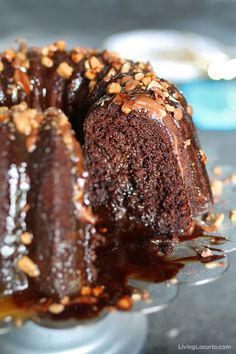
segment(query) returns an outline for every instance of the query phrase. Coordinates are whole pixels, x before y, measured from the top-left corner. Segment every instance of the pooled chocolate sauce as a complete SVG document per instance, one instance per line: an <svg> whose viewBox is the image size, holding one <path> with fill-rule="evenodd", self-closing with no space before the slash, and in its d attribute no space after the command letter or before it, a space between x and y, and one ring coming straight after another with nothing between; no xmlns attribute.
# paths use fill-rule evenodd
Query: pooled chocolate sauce
<svg viewBox="0 0 236 354"><path fill-rule="evenodd" d="M193 256L174 259L164 252L169 252L177 240L159 239L148 238L144 230L137 230L126 233L116 230L107 230L102 226L99 232L103 232L106 240L104 244L97 250L97 259L95 264L97 271L97 280L96 287L90 291L89 288L81 294L71 297L63 312L55 315L47 311L50 304L57 302L37 292L32 283L27 290L17 293L12 296L0 299L0 319L3 312L6 315L12 314L14 318L29 318L33 316L37 316L41 318L49 318L55 320L65 320L73 318L78 320L94 318L105 308L117 308L125 310L129 310L132 306L132 294L136 290L128 284L128 279L133 278L155 283L163 282L174 278L187 262L206 262L219 260L225 256L219 252L207 258L202 258L198 252ZM197 226L192 234L177 242L194 239L204 236L203 230ZM220 242L225 241L220 236ZM215 235L214 240L219 239ZM121 298L125 301L120 302Z"/></svg>

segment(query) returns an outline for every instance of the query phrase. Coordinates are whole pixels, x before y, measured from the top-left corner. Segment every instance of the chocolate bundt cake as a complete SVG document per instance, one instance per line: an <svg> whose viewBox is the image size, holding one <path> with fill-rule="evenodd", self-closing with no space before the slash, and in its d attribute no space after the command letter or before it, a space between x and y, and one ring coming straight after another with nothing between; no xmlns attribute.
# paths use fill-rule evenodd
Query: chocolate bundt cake
<svg viewBox="0 0 236 354"><path fill-rule="evenodd" d="M94 228L95 218L90 209L90 204L98 218L124 232L134 228L142 228L148 235L170 237L189 233L196 218L207 212L213 201L205 168L205 156L200 147L191 116L191 109L180 92L170 83L157 77L150 65L122 59L116 54L106 51L78 48L67 51L63 40L47 47L29 49L23 43L18 51L8 50L1 54L0 69L0 105L13 110L1 109L1 155L0 166L2 199L0 216L1 222L0 246L1 252L1 274L0 283L9 286L8 292L12 291L12 284L7 280L15 270L16 260L20 269L28 268L34 283L42 293L62 295L77 292L84 283L91 281L94 273L93 265L94 249L100 239ZM77 138L83 147L87 174L84 170L80 148L71 132L69 124L62 112L67 115ZM30 246L24 244L25 237ZM26 189L18 188L21 183ZM31 208L25 213L28 204ZM78 201L73 200L76 194Z"/></svg>
<svg viewBox="0 0 236 354"><path fill-rule="evenodd" d="M94 280L95 270L93 266L94 254L94 249L99 238L94 227L95 219L91 211L87 190L87 180L88 174L84 169L82 151L71 130L71 126L64 114L56 108L50 108L44 113L39 113L34 109L28 109L24 102L9 110L5 107L0 108L0 139L1 149L0 170L1 176L0 193L1 197L0 272L0 279L1 289L5 294L10 293L16 289L21 290L28 286L28 279L21 275L26 274L38 291L46 295L67 295L77 293L83 285L90 284Z"/></svg>

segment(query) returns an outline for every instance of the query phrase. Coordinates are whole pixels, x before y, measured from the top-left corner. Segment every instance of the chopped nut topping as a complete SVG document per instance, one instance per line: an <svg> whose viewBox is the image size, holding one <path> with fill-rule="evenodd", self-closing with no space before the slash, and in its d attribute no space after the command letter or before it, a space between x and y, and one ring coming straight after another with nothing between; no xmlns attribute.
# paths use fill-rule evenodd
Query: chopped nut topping
<svg viewBox="0 0 236 354"><path fill-rule="evenodd" d="M121 79L121 85L125 85L128 81L132 79L133 78L129 75L125 76Z"/></svg>
<svg viewBox="0 0 236 354"><path fill-rule="evenodd" d="M59 40L55 42L55 46L56 46L58 50L63 51L66 49L66 45L65 41L61 40Z"/></svg>
<svg viewBox="0 0 236 354"><path fill-rule="evenodd" d="M223 182L220 180L214 180L213 182L212 180L211 187L212 193L214 197L216 197L220 196L223 190Z"/></svg>
<svg viewBox="0 0 236 354"><path fill-rule="evenodd" d="M125 91L129 92L130 91L131 91L136 88L139 83L138 81L131 79L125 84Z"/></svg>
<svg viewBox="0 0 236 354"><path fill-rule="evenodd" d="M65 305L69 304L70 300L69 296L64 296L60 301L61 304L64 305Z"/></svg>
<svg viewBox="0 0 236 354"><path fill-rule="evenodd" d="M87 70L85 73L85 77L89 80L94 80L96 76L96 73L92 70Z"/></svg>
<svg viewBox="0 0 236 354"><path fill-rule="evenodd" d="M187 139L189 140L184 141L184 147L185 149L189 146L191 145L191 139Z"/></svg>
<svg viewBox="0 0 236 354"><path fill-rule="evenodd" d="M205 165L207 161L207 157L205 152L201 149L199 151L201 158L202 161L204 165Z"/></svg>
<svg viewBox="0 0 236 354"><path fill-rule="evenodd" d="M96 287L92 289L92 292L95 297L99 297L103 292L104 288L101 286L96 286Z"/></svg>
<svg viewBox="0 0 236 354"><path fill-rule="evenodd" d="M37 277L41 274L40 273L38 266L27 256L23 256L18 262L17 264L19 268L20 269L29 276L32 277Z"/></svg>
<svg viewBox="0 0 236 354"><path fill-rule="evenodd" d="M108 84L107 90L108 94L116 94L120 93L121 89L121 87L119 83L114 82L112 83L109 85Z"/></svg>
<svg viewBox="0 0 236 354"><path fill-rule="evenodd" d="M81 220L85 220L83 221L88 222L92 224L95 224L96 220L96 217L93 215L90 207L82 207L80 210L80 216Z"/></svg>
<svg viewBox="0 0 236 354"><path fill-rule="evenodd" d="M26 139L26 147L27 151L31 153L32 152L35 150L36 146L37 136L35 135L33 136L28 136Z"/></svg>
<svg viewBox="0 0 236 354"><path fill-rule="evenodd" d="M21 112L27 109L28 107L26 102L24 101L20 103L20 104L12 106L12 108L11 108L13 112Z"/></svg>
<svg viewBox="0 0 236 354"><path fill-rule="evenodd" d="M128 115L132 110L132 108L126 103L124 103L121 108L122 112Z"/></svg>
<svg viewBox="0 0 236 354"><path fill-rule="evenodd" d="M153 80L148 84L147 89L148 90L155 90L159 87L159 83L157 81Z"/></svg>
<svg viewBox="0 0 236 354"><path fill-rule="evenodd" d="M93 69L101 68L102 66L101 62L94 56L92 58L91 56L89 63L90 61L90 67Z"/></svg>
<svg viewBox="0 0 236 354"><path fill-rule="evenodd" d="M218 215L217 213L213 219L213 224L215 227L219 227L222 223L224 219L224 214L220 213Z"/></svg>
<svg viewBox="0 0 236 354"><path fill-rule="evenodd" d="M222 176L223 175L223 171L221 167L219 166L215 166L213 169L213 174L217 176Z"/></svg>
<svg viewBox="0 0 236 354"><path fill-rule="evenodd" d="M235 223L236 223L236 210L231 210L229 216L232 222Z"/></svg>
<svg viewBox="0 0 236 354"><path fill-rule="evenodd" d="M175 110L175 107L168 104L165 105L167 106L165 106L167 110L167 111L172 112L176 111Z"/></svg>
<svg viewBox="0 0 236 354"><path fill-rule="evenodd" d="M108 81L112 78L111 77L115 76L117 72L116 71L114 68L111 68L103 79L103 80L107 82Z"/></svg>
<svg viewBox="0 0 236 354"><path fill-rule="evenodd" d="M135 80L139 81L143 79L144 78L144 74L140 72L140 73L135 74L135 77L134 75Z"/></svg>
<svg viewBox="0 0 236 354"><path fill-rule="evenodd" d="M47 302L47 298L45 297L41 298L39 300L40 305L41 304L45 304Z"/></svg>
<svg viewBox="0 0 236 354"><path fill-rule="evenodd" d="M29 245L31 244L33 239L33 235L31 233L27 232L23 232L20 237L21 241L24 245Z"/></svg>
<svg viewBox="0 0 236 354"><path fill-rule="evenodd" d="M0 71L1 73L4 69L4 65L2 61L0 61Z"/></svg>
<svg viewBox="0 0 236 354"><path fill-rule="evenodd" d="M84 55L81 53L72 52L71 54L71 58L74 63L77 63L83 59Z"/></svg>
<svg viewBox="0 0 236 354"><path fill-rule="evenodd" d="M128 296L124 296L124 297L120 299L117 303L117 307L122 310L129 310L131 308L132 304L131 298Z"/></svg>
<svg viewBox="0 0 236 354"><path fill-rule="evenodd" d="M89 88L90 92L93 91L96 85L96 80L91 80L89 83Z"/></svg>
<svg viewBox="0 0 236 354"><path fill-rule="evenodd" d="M0 122L2 122L6 120L8 120L9 116L9 111L8 107L4 106L0 107Z"/></svg>
<svg viewBox="0 0 236 354"><path fill-rule="evenodd" d="M20 112L15 111L13 114L13 121L15 124L17 130L22 133L26 135L29 135L31 132L32 128L37 128L39 124L39 123L35 118L37 114L37 111L34 109L27 109L24 111L18 111Z"/></svg>
<svg viewBox="0 0 236 354"><path fill-rule="evenodd" d="M54 303L50 305L48 309L49 312L56 315L57 314L59 314L63 312L65 308L66 307L62 304L56 303Z"/></svg>
<svg viewBox="0 0 236 354"><path fill-rule="evenodd" d="M44 46L46 47L44 47L41 49L41 53L43 56L47 56L49 53L48 47Z"/></svg>
<svg viewBox="0 0 236 354"><path fill-rule="evenodd" d="M9 49L7 49L4 53L3 51L2 57L3 57L9 61L9 62L13 62L12 61L15 57L15 52L13 50Z"/></svg>
<svg viewBox="0 0 236 354"><path fill-rule="evenodd" d="M129 62L125 62L122 66L120 71L122 72L120 73L128 73L130 71L131 65Z"/></svg>
<svg viewBox="0 0 236 354"><path fill-rule="evenodd" d="M63 137L63 140L68 149L72 149L73 145L73 138L69 132L68 133L67 135L66 133Z"/></svg>
<svg viewBox="0 0 236 354"><path fill-rule="evenodd" d="M68 63L64 62L63 62L61 63L60 63L57 69L57 73L61 76L66 79L69 79L71 76L73 72L73 67L71 67Z"/></svg>
<svg viewBox="0 0 236 354"><path fill-rule="evenodd" d="M181 120L183 117L183 113L181 109L180 108L176 108L174 111L174 118L177 120Z"/></svg>
<svg viewBox="0 0 236 354"><path fill-rule="evenodd" d="M201 255L201 257L206 258L211 257L213 254L209 248L207 247L206 247L202 250Z"/></svg>
<svg viewBox="0 0 236 354"><path fill-rule="evenodd" d="M87 286L83 286L81 290L81 295L85 295L86 296L90 295L92 290L91 289L91 288Z"/></svg>
<svg viewBox="0 0 236 354"><path fill-rule="evenodd" d="M43 56L41 60L42 65L48 68L52 67L53 65L53 60L46 56Z"/></svg>
<svg viewBox="0 0 236 354"><path fill-rule="evenodd" d="M146 77L146 76L142 79L142 83L146 86L148 86L148 84L153 80L149 77Z"/></svg>

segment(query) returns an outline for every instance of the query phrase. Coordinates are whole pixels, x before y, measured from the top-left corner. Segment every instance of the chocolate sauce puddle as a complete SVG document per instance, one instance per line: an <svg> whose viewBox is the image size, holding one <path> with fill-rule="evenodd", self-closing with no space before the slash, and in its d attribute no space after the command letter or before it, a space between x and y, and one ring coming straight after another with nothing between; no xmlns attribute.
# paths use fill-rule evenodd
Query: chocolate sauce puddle
<svg viewBox="0 0 236 354"><path fill-rule="evenodd" d="M215 261L224 258L224 254L217 249L217 253L211 255L210 257L204 258L196 251L196 255L183 257L176 259L171 258L168 254L173 249L173 244L196 239L202 237L211 238L211 244L216 245L227 241L227 238L206 235L201 227L197 226L194 230L191 235L184 236L179 239L168 240L167 237L155 239L148 238L144 230L135 230L125 234L116 230L112 230L105 232L106 243L97 250L96 270L97 268L97 286L94 291L87 294L79 295L72 297L62 313L55 315L48 312L49 306L57 301L45 297L36 291L31 283L28 289L10 296L6 297L0 299L0 319L8 315L18 319L24 319L37 316L42 319L47 318L54 320L67 320L72 318L79 320L90 319L95 317L105 309L116 308L124 310L129 310L132 306L132 294L137 290L128 285L128 279L132 278L149 282L158 283L166 281L176 277L180 270L189 262L201 262L203 263ZM95 290L102 289L104 290L97 295ZM104 232L104 227L99 229Z"/></svg>

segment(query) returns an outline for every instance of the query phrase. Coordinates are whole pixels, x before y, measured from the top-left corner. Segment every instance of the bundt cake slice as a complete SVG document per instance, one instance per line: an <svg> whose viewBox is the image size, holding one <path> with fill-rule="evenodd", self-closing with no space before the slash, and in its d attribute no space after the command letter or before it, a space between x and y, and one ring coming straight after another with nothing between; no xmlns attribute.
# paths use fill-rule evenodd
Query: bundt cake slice
<svg viewBox="0 0 236 354"><path fill-rule="evenodd" d="M166 81L158 79L153 72L136 72L132 70L126 75L118 74L107 86L103 96L92 106L85 120L84 130L85 136L85 157L90 176L90 189L91 201L95 211L99 214L105 215L105 219L112 220L124 230L128 227L143 227L153 235L159 235L176 236L190 232L194 224L194 218L198 217L207 212L212 203L212 197L208 179L205 168L205 155L200 148L195 129L192 122L190 109L183 97L173 85Z"/></svg>
<svg viewBox="0 0 236 354"><path fill-rule="evenodd" d="M95 256L94 249L99 241L94 225L96 217L92 214L87 192L87 182L88 174L84 169L82 153L79 144L75 139L69 123L66 117L59 109L53 108L47 110L44 114L29 108L23 103L9 110L5 107L0 109L0 116L1 120L0 133L1 154L0 169L1 184L0 189L1 196L0 265L0 289L2 293L9 294L27 288L29 284L45 295L55 297L61 297L79 292L82 286L91 284L94 280L96 274L93 264Z"/></svg>
<svg viewBox="0 0 236 354"><path fill-rule="evenodd" d="M36 147L30 156L29 173L31 184L31 191L29 195L29 201L30 209L27 216L29 230L33 235L33 240L30 250L30 256L38 268L38 275L34 278L40 291L47 295L68 295L77 293L83 285L90 283L94 280L95 270L93 266L94 256L94 249L96 242L95 218L92 213L86 190L87 179L88 175L84 168L81 148L75 139L68 121L64 114L56 108L46 110L44 119L39 129Z"/></svg>

